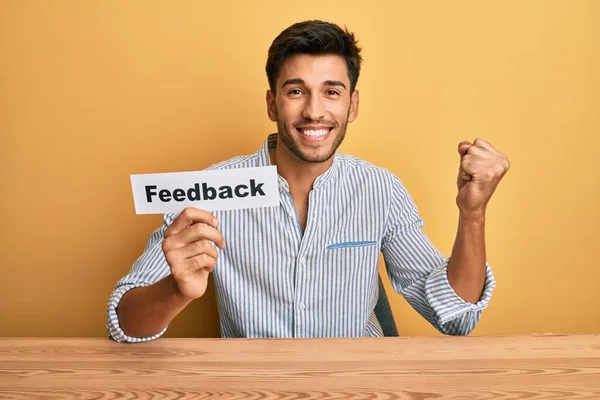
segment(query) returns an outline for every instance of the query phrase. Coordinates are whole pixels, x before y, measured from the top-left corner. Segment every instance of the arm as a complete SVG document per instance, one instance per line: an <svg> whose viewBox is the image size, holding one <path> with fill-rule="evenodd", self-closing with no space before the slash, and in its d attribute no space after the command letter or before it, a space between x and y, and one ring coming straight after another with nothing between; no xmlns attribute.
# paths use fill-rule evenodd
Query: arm
<svg viewBox="0 0 600 400"><path fill-rule="evenodd" d="M499 182L508 170L510 165L506 156L481 139L477 139L472 145L468 142L460 142L458 150L461 160L457 181L458 193L456 201L460 211L457 235L454 244L448 270L448 280L455 292L462 298L471 303L477 303L482 295L486 276L485 221L485 210L488 203Z"/></svg>
<svg viewBox="0 0 600 400"><path fill-rule="evenodd" d="M143 254L136 260L128 274L119 280L109 298L107 313L107 327L110 337L119 342L136 342L152 340L161 336L167 328L165 324L159 332L143 335L138 332L130 331L129 315L124 315L122 321L120 317L123 313L123 304L128 311L134 312L133 307L128 307L125 301L130 295L143 288L150 288L156 283L169 276L170 270L162 252L161 245L165 229L172 221L171 215L166 215L163 225L151 234ZM123 299L124 304L120 303Z"/></svg>
<svg viewBox="0 0 600 400"><path fill-rule="evenodd" d="M481 312L489 303L496 282L486 261L485 242L485 209L500 180L508 170L510 165L506 156L481 139L477 139L474 143L461 142L458 149L461 159L457 183L458 188L457 205L460 211L458 229L451 258L446 261L421 230L423 223L412 200L398 179L393 182L392 198L386 232L382 249L392 284L397 291L405 296L408 302L424 317L442 333L466 335L475 327L481 316Z"/></svg>
<svg viewBox="0 0 600 400"><path fill-rule="evenodd" d="M483 296L474 304L464 301L453 289L448 280L448 260L436 249L422 229L424 224L412 199L399 180L393 176L391 201L386 230L382 243L382 250L388 275L394 289L405 297L409 304L441 333L453 335L466 335L472 331L480 319L482 310L488 306L495 283L491 270L485 262Z"/></svg>
<svg viewBox="0 0 600 400"><path fill-rule="evenodd" d="M216 228L218 221L209 213L200 209L187 208L174 221L171 215L166 216L163 225L152 234L143 255L134 264L129 274L119 281L109 300L108 309L108 331L112 338L118 341L137 342L155 339L163 334L168 324L192 301L205 293L208 277L215 265L218 254L214 244L224 249L224 241L222 235Z"/></svg>
<svg viewBox="0 0 600 400"><path fill-rule="evenodd" d="M464 300L474 304L479 301L483 292L486 275L486 257L484 233L485 224L485 220L484 216L463 216L462 213L459 217L458 229L451 256L448 267L448 279L451 286L458 295Z"/></svg>
<svg viewBox="0 0 600 400"><path fill-rule="evenodd" d="M175 317L191 302L191 299L187 299L181 296L172 275L169 275L159 281L149 286L138 287L128 291L123 296L116 309L117 316L124 334L129 337L154 337L161 334Z"/></svg>

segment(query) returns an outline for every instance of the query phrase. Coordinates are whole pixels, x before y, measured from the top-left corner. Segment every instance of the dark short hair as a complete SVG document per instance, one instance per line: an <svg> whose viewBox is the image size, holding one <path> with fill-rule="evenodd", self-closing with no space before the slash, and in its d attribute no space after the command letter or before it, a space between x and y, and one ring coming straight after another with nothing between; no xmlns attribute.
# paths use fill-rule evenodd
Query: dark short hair
<svg viewBox="0 0 600 400"><path fill-rule="evenodd" d="M276 81L279 75L281 67L286 58L298 54L321 55L337 55L343 57L346 61L350 83L350 92L354 91L359 77L362 60L360 54L361 50L358 46L353 33L349 32L346 28L342 29L335 24L318 20L312 20L296 23L287 28L278 35L269 48L266 66L266 73L271 91L275 91Z"/></svg>

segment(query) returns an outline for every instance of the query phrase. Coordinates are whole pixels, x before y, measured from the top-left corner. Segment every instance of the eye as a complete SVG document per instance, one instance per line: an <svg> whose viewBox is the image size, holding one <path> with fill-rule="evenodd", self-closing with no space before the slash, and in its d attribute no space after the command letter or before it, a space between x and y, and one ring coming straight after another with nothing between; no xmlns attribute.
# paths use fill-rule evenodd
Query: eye
<svg viewBox="0 0 600 400"><path fill-rule="evenodd" d="M339 96L340 94L339 92L335 90L330 89L326 91L326 94L330 96Z"/></svg>
<svg viewBox="0 0 600 400"><path fill-rule="evenodd" d="M288 90L288 95L290 95L297 96L302 94L302 91L299 89L293 89L289 91Z"/></svg>

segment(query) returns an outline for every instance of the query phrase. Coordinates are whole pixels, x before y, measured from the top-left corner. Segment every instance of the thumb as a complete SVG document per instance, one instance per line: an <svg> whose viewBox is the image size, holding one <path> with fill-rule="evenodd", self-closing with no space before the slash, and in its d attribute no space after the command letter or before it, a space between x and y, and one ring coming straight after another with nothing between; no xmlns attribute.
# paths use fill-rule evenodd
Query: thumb
<svg viewBox="0 0 600 400"><path fill-rule="evenodd" d="M466 155L468 150L472 145L469 141L463 141L459 143L458 147L458 151L461 159Z"/></svg>
<svg viewBox="0 0 600 400"><path fill-rule="evenodd" d="M471 181L472 181L472 176L468 174L461 168L459 171L457 179L457 185L459 189L459 190L467 183Z"/></svg>

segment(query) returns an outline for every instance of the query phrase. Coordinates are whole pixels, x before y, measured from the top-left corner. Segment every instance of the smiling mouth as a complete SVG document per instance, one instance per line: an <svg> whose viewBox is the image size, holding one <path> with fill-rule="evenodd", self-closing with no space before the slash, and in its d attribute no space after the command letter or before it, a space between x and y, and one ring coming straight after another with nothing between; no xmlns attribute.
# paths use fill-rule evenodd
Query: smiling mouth
<svg viewBox="0 0 600 400"><path fill-rule="evenodd" d="M320 127L301 127L296 129L301 135L307 138L314 139L318 139L323 138L329 134L334 127L328 127L322 126Z"/></svg>

